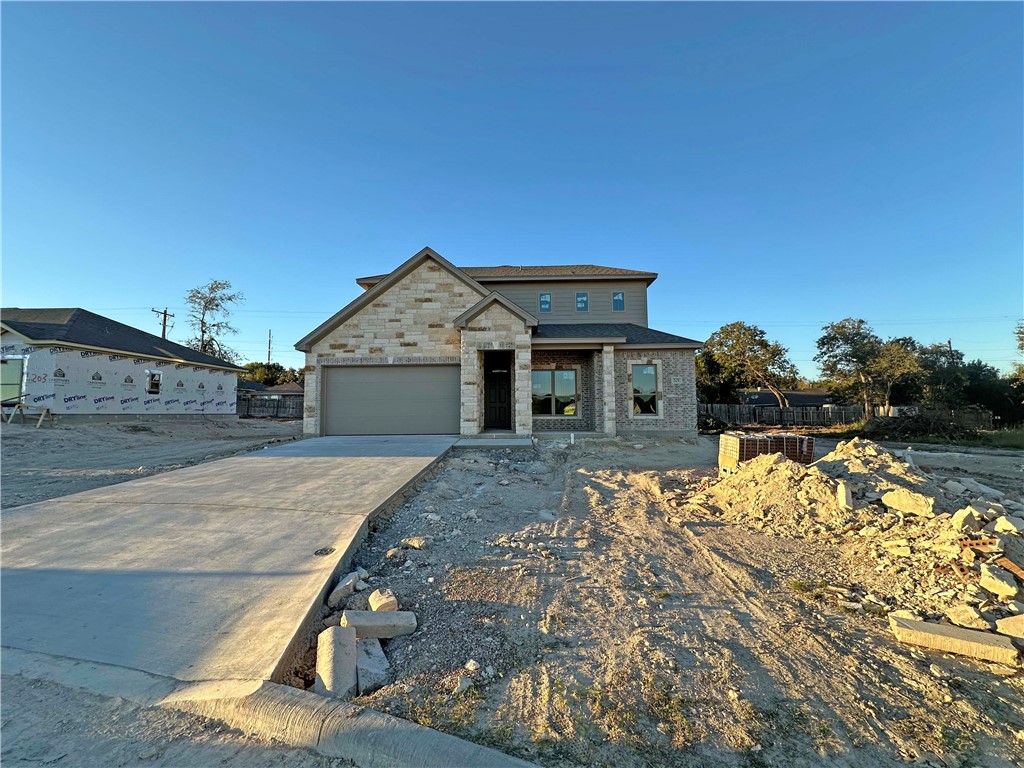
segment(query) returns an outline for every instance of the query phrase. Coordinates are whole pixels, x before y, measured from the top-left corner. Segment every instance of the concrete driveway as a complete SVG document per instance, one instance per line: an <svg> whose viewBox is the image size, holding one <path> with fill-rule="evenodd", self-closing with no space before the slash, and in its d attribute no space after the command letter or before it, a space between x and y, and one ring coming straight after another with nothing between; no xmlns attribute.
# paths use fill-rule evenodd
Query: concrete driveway
<svg viewBox="0 0 1024 768"><path fill-rule="evenodd" d="M0 586L0 642L5 647L125 667L180 680L273 679L289 646L318 606L337 566L358 546L371 514L417 479L454 444L456 437L344 437L311 439L44 502L3 511Z"/></svg>

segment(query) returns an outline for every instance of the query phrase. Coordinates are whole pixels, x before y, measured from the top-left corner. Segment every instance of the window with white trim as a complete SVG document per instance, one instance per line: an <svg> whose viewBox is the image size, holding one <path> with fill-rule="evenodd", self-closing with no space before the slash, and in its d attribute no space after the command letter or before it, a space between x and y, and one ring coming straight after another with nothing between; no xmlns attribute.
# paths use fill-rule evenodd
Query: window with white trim
<svg viewBox="0 0 1024 768"><path fill-rule="evenodd" d="M658 415L657 387L658 375L656 364L632 364L631 372L633 395L633 415Z"/></svg>

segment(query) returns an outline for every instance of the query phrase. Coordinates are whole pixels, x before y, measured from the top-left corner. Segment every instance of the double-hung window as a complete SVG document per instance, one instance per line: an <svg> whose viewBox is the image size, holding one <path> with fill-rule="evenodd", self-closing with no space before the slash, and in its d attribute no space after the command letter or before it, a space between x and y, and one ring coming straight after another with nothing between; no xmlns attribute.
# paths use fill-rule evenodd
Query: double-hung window
<svg viewBox="0 0 1024 768"><path fill-rule="evenodd" d="M658 415L657 388L657 366L653 364L633 364L631 368L633 396L633 415Z"/></svg>
<svg viewBox="0 0 1024 768"><path fill-rule="evenodd" d="M625 297L623 291L612 291L612 310L615 312L625 312Z"/></svg>
<svg viewBox="0 0 1024 768"><path fill-rule="evenodd" d="M589 294L586 292L576 292L576 312L587 312L589 309Z"/></svg>
<svg viewBox="0 0 1024 768"><path fill-rule="evenodd" d="M552 313L552 293L539 293L539 313Z"/></svg>
<svg viewBox="0 0 1024 768"><path fill-rule="evenodd" d="M577 370L565 370L538 369L532 371L532 413L537 416L558 416L575 417L578 413Z"/></svg>

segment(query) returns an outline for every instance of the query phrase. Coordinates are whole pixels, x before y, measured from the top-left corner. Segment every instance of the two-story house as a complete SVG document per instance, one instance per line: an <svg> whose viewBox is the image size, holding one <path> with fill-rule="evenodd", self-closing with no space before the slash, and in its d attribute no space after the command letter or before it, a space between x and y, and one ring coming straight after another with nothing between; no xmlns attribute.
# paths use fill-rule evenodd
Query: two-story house
<svg viewBox="0 0 1024 768"><path fill-rule="evenodd" d="M552 430L559 431L697 436L694 356L700 342L648 328L647 289L657 277L655 273L590 265L458 268L427 247L388 274L356 279L365 292L297 343L295 348L306 353L304 432L316 435L369 434L477 434L493 431L523 435Z"/></svg>

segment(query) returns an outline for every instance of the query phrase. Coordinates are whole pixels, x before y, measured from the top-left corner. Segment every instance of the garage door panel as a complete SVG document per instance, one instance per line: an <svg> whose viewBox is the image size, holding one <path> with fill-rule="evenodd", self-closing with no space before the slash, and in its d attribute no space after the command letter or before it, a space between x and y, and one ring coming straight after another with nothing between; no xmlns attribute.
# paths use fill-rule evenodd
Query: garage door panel
<svg viewBox="0 0 1024 768"><path fill-rule="evenodd" d="M361 366L325 368L323 405L325 434L457 434L459 430L460 366L424 366Z"/></svg>

